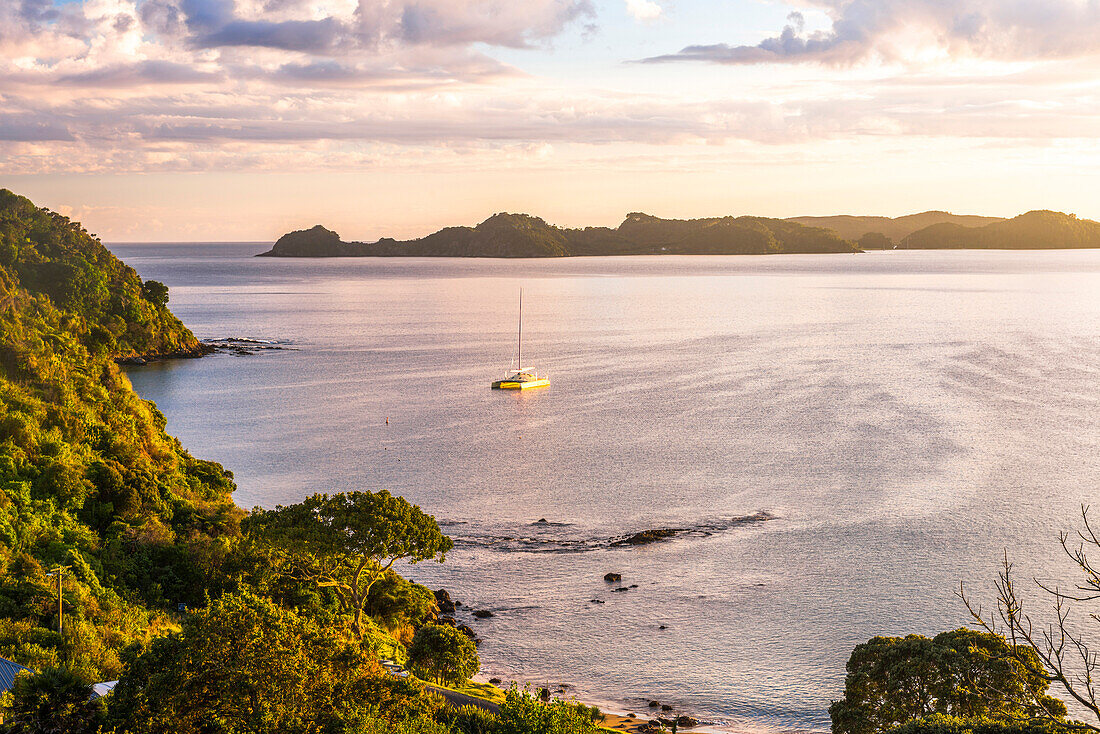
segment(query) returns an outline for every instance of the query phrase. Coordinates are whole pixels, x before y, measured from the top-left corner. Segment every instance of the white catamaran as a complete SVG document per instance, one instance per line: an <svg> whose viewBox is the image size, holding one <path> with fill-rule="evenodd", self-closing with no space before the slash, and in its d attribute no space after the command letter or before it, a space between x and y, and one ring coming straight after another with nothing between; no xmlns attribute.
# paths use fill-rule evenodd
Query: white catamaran
<svg viewBox="0 0 1100 734"><path fill-rule="evenodd" d="M522 367L522 290L521 288L519 301L518 363L520 367L510 370L505 378L493 382L491 386L494 389L516 389L520 390L544 387L551 385L548 377L539 377L537 371L534 367Z"/></svg>

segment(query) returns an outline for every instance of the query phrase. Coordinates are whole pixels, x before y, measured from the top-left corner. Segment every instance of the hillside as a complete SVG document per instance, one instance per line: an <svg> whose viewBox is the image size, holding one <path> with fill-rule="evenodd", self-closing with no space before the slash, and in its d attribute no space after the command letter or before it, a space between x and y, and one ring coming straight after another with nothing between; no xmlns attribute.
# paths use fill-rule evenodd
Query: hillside
<svg viewBox="0 0 1100 734"><path fill-rule="evenodd" d="M978 227L1001 221L1001 218L969 215L957 215L941 211L929 211L895 218L876 216L854 216L850 215L793 217L785 220L809 226L821 227L834 231L841 237L858 241L868 233L880 233L896 244L912 233L929 226L948 223L964 227Z"/></svg>
<svg viewBox="0 0 1100 734"><path fill-rule="evenodd" d="M0 486L0 655L35 668L67 662L82 675L98 681L119 677L124 648L172 624L165 612L180 603L200 604L205 592L204 569L217 562L222 537L235 535L240 514L231 501L232 476L219 465L193 458L165 430L165 418L154 406L136 395L114 361L120 356L196 353L199 341L166 308L167 289L155 282L145 282L77 224L6 190L0 190ZM58 565L69 566L64 583L66 637L56 632L56 582L45 574Z"/></svg>
<svg viewBox="0 0 1100 734"><path fill-rule="evenodd" d="M913 233L902 241L901 246L910 249L1071 249L1100 247L1100 223L1092 220L1078 219L1075 215L1038 209L1010 219L999 221L977 228L969 228L950 223L935 224Z"/></svg>
<svg viewBox="0 0 1100 734"><path fill-rule="evenodd" d="M858 250L853 243L819 227L808 227L789 221L756 217L732 217L686 220L667 220L640 213L630 213L617 228L591 227L580 229L559 228L531 215L500 213L473 227L448 227L418 240L400 241L384 238L374 243L342 242L337 234L320 226L283 235L264 256L284 257L396 256L495 257L523 258L544 257L660 254L756 254L851 252Z"/></svg>

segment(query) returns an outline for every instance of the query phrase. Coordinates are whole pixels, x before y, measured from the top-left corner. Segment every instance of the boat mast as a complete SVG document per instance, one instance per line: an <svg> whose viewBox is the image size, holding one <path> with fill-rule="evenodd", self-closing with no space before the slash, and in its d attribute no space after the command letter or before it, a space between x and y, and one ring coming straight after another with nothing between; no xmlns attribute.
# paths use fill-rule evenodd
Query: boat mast
<svg viewBox="0 0 1100 734"><path fill-rule="evenodd" d="M518 345L518 369L523 370L522 351L522 296L523 292L521 287L519 298L519 322Z"/></svg>

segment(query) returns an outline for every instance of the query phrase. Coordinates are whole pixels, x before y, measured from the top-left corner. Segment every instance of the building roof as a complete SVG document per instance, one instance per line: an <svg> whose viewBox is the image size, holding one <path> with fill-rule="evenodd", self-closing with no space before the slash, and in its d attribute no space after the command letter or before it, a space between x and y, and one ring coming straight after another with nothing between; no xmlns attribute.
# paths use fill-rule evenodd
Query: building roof
<svg viewBox="0 0 1100 734"><path fill-rule="evenodd" d="M114 680L112 681L101 682L93 684L93 698L97 698L105 696L112 692L118 681Z"/></svg>
<svg viewBox="0 0 1100 734"><path fill-rule="evenodd" d="M30 669L6 659L0 657L0 692L8 691L13 686L16 676L24 671L34 673L34 671Z"/></svg>

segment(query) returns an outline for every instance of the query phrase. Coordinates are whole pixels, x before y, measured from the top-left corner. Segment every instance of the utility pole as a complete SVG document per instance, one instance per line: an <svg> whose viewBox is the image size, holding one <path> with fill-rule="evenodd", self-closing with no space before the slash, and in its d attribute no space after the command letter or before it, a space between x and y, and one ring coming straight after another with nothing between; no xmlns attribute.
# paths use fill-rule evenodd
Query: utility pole
<svg viewBox="0 0 1100 734"><path fill-rule="evenodd" d="M63 636L63 607L62 582L64 571L70 568L70 566L59 566L52 572L47 577L57 575L58 607L58 633Z"/></svg>

